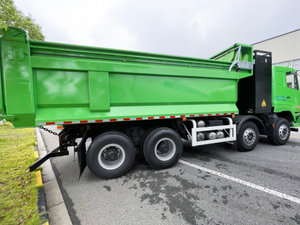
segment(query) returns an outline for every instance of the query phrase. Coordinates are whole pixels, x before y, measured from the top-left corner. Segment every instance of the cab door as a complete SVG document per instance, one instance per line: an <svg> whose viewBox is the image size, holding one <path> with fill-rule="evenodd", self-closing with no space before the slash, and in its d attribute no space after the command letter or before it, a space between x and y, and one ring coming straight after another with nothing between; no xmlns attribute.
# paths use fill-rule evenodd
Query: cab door
<svg viewBox="0 0 300 225"><path fill-rule="evenodd" d="M286 100L286 105L287 103L292 110L293 110L292 113L297 113L300 111L299 106L300 108L300 97L299 86L299 82L297 77L297 73L293 72L286 72L286 96L285 94Z"/></svg>

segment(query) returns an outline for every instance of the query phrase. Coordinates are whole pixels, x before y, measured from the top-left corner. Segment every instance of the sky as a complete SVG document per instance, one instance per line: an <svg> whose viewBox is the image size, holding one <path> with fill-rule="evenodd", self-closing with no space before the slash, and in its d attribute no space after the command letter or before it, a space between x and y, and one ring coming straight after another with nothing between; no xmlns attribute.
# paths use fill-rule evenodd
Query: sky
<svg viewBox="0 0 300 225"><path fill-rule="evenodd" d="M37 23L42 27L42 31L46 38L45 41L129 50L203 58L207 58L231 46L236 43L251 44L265 40L300 28L300 0L14 0L16 7L26 15L31 14Z"/></svg>

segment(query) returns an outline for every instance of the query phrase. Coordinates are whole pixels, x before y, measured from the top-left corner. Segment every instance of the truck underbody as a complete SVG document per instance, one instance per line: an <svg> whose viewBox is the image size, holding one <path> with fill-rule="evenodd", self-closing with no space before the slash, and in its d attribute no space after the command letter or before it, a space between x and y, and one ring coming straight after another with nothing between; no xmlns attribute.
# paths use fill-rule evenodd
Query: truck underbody
<svg viewBox="0 0 300 225"><path fill-rule="evenodd" d="M155 169L163 169L171 167L179 160L183 150L182 139L189 141L192 146L196 146L220 143L230 143L233 150L250 151L255 148L259 139L259 135L267 135L271 143L277 145L283 145L288 141L291 129L290 124L286 119L280 118L275 114L262 114L258 116L250 115L240 115L231 117L221 116L199 117L191 119L182 118L180 119L170 119L147 121L125 122L119 122L99 124L90 124L66 125L63 130L59 133L59 140L60 146L48 154L45 158L41 159L29 167L32 172L46 160L51 157L61 156L69 154L68 147L74 147L74 151L78 153L78 162L80 170L80 177L87 164L93 173L102 178L112 178L120 176L126 173L132 166L137 152L140 151L144 156L148 163ZM89 137L93 141L87 150L86 148L86 142ZM120 164L125 164L124 168Z"/></svg>

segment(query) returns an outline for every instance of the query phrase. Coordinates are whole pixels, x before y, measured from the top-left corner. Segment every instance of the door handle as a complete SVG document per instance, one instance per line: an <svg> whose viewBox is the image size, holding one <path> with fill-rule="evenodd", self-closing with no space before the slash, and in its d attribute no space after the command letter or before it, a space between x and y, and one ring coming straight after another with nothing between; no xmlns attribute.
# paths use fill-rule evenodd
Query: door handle
<svg viewBox="0 0 300 225"><path fill-rule="evenodd" d="M288 96L286 98L288 99L292 97Z"/></svg>

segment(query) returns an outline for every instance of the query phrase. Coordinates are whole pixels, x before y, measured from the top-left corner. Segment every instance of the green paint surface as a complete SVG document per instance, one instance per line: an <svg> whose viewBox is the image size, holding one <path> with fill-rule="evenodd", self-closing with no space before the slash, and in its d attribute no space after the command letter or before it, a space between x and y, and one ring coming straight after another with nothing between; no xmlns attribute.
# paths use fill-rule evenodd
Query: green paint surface
<svg viewBox="0 0 300 225"><path fill-rule="evenodd" d="M23 31L12 28L1 37L0 109L3 114L15 116L13 123L15 127L34 127L38 123L87 120L99 120L125 118L184 115L239 112L236 106L237 96L237 83L239 79L252 75L253 70L228 71L235 55L235 50L221 60L203 59L128 51L111 49L97 48L27 40ZM242 45L242 59L252 63L252 46Z"/></svg>
<svg viewBox="0 0 300 225"><path fill-rule="evenodd" d="M293 121L299 120L300 104L299 77L295 76L296 81L298 84L298 88L291 88L288 83L289 79L287 76L290 72L294 73L296 72L294 69L286 67L277 66L273 66L272 69L272 104L275 113L287 112L291 114L293 118Z"/></svg>

